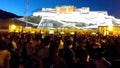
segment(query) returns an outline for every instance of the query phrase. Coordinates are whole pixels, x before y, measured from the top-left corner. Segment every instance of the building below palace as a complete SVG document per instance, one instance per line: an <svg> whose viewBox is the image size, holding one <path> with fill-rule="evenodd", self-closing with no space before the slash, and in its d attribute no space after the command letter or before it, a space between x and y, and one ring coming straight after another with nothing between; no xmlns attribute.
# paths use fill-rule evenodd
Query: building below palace
<svg viewBox="0 0 120 68"><path fill-rule="evenodd" d="M100 26L98 27L98 31L100 34L107 35L120 35L120 26Z"/></svg>

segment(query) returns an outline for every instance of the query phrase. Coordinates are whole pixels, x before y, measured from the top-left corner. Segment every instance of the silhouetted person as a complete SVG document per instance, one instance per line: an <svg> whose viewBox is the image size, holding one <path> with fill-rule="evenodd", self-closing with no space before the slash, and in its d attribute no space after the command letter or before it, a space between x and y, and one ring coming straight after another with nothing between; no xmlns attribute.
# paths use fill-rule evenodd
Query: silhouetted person
<svg viewBox="0 0 120 68"><path fill-rule="evenodd" d="M49 57L44 59L43 60L43 67L46 68L66 68L66 64L64 59L59 56L58 57L59 45L60 42L56 41L52 41L54 42L51 42L49 50Z"/></svg>
<svg viewBox="0 0 120 68"><path fill-rule="evenodd" d="M8 45L8 49L11 55L10 64L10 68L19 68L20 60L19 62L19 57L16 51L17 45L16 47L16 43L13 39Z"/></svg>
<svg viewBox="0 0 120 68"><path fill-rule="evenodd" d="M58 55L62 57L65 61L67 65L67 68L74 68L74 53L72 49L71 50L72 46L72 40L68 37L67 36L64 40L64 48L59 50L59 51Z"/></svg>
<svg viewBox="0 0 120 68"><path fill-rule="evenodd" d="M88 68L111 68L111 63L107 60L106 59L103 55L101 49L101 45L102 44L96 43L92 46L94 46L94 52L91 60L90 60Z"/></svg>
<svg viewBox="0 0 120 68"><path fill-rule="evenodd" d="M118 68L116 67L120 68L120 36L115 39L115 44L113 50L113 68Z"/></svg>
<svg viewBox="0 0 120 68"><path fill-rule="evenodd" d="M0 68L11 68L9 66L10 58L10 56L11 58L10 53L7 49L7 41L6 43L5 39L0 39Z"/></svg>

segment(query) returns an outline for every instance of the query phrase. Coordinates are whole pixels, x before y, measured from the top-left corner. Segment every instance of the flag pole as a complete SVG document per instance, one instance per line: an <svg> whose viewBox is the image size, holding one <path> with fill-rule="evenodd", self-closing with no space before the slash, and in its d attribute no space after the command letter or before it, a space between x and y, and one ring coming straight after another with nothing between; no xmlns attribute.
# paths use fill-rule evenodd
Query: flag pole
<svg viewBox="0 0 120 68"><path fill-rule="evenodd" d="M28 25L28 18L27 20L28 14L28 8L29 2L30 1L26 0L26 19L25 17L26 23L26 28Z"/></svg>

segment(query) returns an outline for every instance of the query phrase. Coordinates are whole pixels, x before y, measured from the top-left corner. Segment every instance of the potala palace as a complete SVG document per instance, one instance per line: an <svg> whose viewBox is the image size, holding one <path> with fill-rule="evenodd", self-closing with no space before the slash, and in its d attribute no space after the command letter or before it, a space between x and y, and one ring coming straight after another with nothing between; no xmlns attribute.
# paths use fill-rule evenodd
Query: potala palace
<svg viewBox="0 0 120 68"><path fill-rule="evenodd" d="M33 12L33 16L41 16L42 18L39 24L38 23L38 28L41 27L46 26L46 25L50 27L53 27L53 24L48 21L52 21L50 20L58 22L61 24L65 27L66 26L72 27L76 27L76 28L80 29L84 28L82 29L97 28L99 26L106 26L113 25L115 22L118 26L120 24L120 20L115 18L116 17L108 15L108 12L106 11L91 11L89 7L86 7L76 8L73 6L58 6L60 7L52 8L42 8L42 10L40 11ZM50 23L45 23L48 22ZM78 25L80 26L75 26Z"/></svg>

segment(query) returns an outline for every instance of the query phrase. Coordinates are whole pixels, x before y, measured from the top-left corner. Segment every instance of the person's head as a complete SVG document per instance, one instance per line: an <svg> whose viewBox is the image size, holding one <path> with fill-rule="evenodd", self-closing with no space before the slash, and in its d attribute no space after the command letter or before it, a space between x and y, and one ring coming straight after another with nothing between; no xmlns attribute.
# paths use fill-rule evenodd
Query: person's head
<svg viewBox="0 0 120 68"><path fill-rule="evenodd" d="M59 49L63 49L64 47L64 43L61 39L60 42Z"/></svg>
<svg viewBox="0 0 120 68"><path fill-rule="evenodd" d="M50 36L46 36L44 37L46 38L42 39L41 43L42 41L43 46L48 46L49 45L51 40Z"/></svg>
<svg viewBox="0 0 120 68"><path fill-rule="evenodd" d="M72 43L74 42L70 39L66 39L64 42L65 47L68 47L72 48Z"/></svg>
<svg viewBox="0 0 120 68"><path fill-rule="evenodd" d="M59 49L62 49L64 46L64 41L63 43L62 39L60 35L55 35L53 41L59 42Z"/></svg>
<svg viewBox="0 0 120 68"><path fill-rule="evenodd" d="M94 49L99 48L101 48L101 44L99 42L95 42L93 45L93 47Z"/></svg>
<svg viewBox="0 0 120 68"><path fill-rule="evenodd" d="M98 48L99 49L95 49L95 51L93 53L93 57L92 58L96 59L100 59L104 56L103 55L102 51Z"/></svg>
<svg viewBox="0 0 120 68"><path fill-rule="evenodd" d="M39 39L35 39L34 43L36 46L40 46L41 44L41 40Z"/></svg>
<svg viewBox="0 0 120 68"><path fill-rule="evenodd" d="M113 41L115 41L115 45L117 45L117 47L120 43L120 36L118 37Z"/></svg>
<svg viewBox="0 0 120 68"><path fill-rule="evenodd" d="M0 40L0 50L4 50L7 49L7 42L4 40Z"/></svg>
<svg viewBox="0 0 120 68"><path fill-rule="evenodd" d="M16 50L17 48L16 42L14 40L10 42L8 46L8 50L9 49L12 50L10 49Z"/></svg>
<svg viewBox="0 0 120 68"><path fill-rule="evenodd" d="M53 41L50 43L49 52L50 57L54 57L52 56L57 55L59 47L60 42L57 41Z"/></svg>

